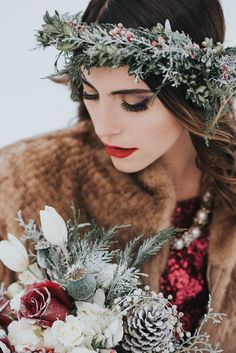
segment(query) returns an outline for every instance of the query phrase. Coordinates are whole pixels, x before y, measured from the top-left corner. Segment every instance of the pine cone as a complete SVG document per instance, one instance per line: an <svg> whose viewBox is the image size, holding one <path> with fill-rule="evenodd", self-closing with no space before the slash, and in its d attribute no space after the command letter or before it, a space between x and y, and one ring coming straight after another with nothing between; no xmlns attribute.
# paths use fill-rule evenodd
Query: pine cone
<svg viewBox="0 0 236 353"><path fill-rule="evenodd" d="M176 321L172 314L171 310L160 303L155 302L153 303L145 303L138 307L136 307L129 312L124 323L124 340L122 344L123 347L126 351L130 351L135 353L150 352L172 352L173 346L172 340L173 341L175 329L174 326Z"/></svg>

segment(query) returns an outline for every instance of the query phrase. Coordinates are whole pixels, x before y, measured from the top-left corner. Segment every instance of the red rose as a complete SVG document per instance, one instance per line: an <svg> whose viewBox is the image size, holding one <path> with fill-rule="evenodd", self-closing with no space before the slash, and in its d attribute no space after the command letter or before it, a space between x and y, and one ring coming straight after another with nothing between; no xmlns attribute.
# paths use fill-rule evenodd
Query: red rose
<svg viewBox="0 0 236 353"><path fill-rule="evenodd" d="M0 299L0 326L4 328L4 329L8 327L8 326L15 317L12 310L10 306L10 301L6 298L3 296L1 296Z"/></svg>
<svg viewBox="0 0 236 353"><path fill-rule="evenodd" d="M4 353L6 352L13 353L14 351L14 349L10 343L10 342L4 330L0 328L0 353Z"/></svg>
<svg viewBox="0 0 236 353"><path fill-rule="evenodd" d="M72 304L71 300L69 296L60 285L54 282L45 279L45 281L26 286L25 292L21 297L21 302L19 314L19 318L24 317L34 319L41 325L47 327L52 326L53 322L58 319L64 321L66 317L70 312L72 308Z"/></svg>

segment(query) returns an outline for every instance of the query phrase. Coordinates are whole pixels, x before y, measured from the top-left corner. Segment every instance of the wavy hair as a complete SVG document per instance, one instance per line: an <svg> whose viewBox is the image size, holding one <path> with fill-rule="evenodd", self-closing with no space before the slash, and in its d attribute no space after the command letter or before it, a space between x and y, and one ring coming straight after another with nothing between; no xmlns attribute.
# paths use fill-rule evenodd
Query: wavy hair
<svg viewBox="0 0 236 353"><path fill-rule="evenodd" d="M115 23L122 22L125 27L131 27L136 28L140 26L146 27L151 29L158 21L164 25L166 17L170 22L173 30L182 30L186 33L197 43L201 43L205 37L213 38L214 43L219 42L224 42L225 36L225 21L223 11L220 2L216 0L176 0L128 0L91 0L88 5L83 15L82 21L89 23ZM235 186L236 182L235 159L236 142L235 113L232 100L230 103L230 112L226 113L219 121L219 127L215 135L211 136L210 145L207 147L204 140L205 132L205 112L186 100L184 92L178 87L166 86L161 89L158 97L166 107L173 113L180 124L189 132L192 142L197 153L196 164L203 171L203 175L201 189L201 195L205 187L210 184L213 187L215 195L215 207L226 206L230 214L236 214L236 191ZM82 98L82 87L79 88L79 100L78 115L80 120L84 120L91 119ZM144 80L152 90L157 86L158 77L151 76ZM217 122L217 115L214 122Z"/></svg>

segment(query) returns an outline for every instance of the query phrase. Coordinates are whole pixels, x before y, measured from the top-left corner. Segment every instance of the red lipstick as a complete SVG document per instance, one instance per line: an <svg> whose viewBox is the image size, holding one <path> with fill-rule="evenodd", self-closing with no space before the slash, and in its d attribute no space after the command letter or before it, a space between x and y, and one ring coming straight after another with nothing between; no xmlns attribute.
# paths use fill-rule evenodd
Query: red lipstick
<svg viewBox="0 0 236 353"><path fill-rule="evenodd" d="M110 146L106 144L105 143L105 148L108 154L115 157L119 158L123 158L127 157L136 151L139 148L124 148L116 146Z"/></svg>

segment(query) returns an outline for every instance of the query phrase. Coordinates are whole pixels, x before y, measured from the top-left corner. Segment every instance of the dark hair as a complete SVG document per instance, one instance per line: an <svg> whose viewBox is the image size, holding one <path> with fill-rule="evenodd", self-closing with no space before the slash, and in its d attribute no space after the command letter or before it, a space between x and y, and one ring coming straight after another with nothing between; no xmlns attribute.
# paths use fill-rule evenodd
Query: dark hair
<svg viewBox="0 0 236 353"><path fill-rule="evenodd" d="M220 2L215 0L115 0L91 0L88 5L83 15L82 21L89 23L111 23L116 24L120 22L126 27L131 27L136 28L140 26L151 28L157 24L157 22L164 24L166 19L169 19L172 30L176 30L183 31L191 37L193 41L199 44L207 37L213 38L214 43L219 42L224 42L225 34L225 21L223 11ZM200 109L185 99L184 93L180 87L165 86L161 90L158 97L162 102L175 116L180 124L188 130L193 144L197 152L197 158L196 162L197 166L203 170L204 175L203 182L201 186L201 194L204 190L204 187L208 184L213 184L216 197L215 204L219 206L224 204L234 215L236 211L236 193L234 185L236 183L235 160L236 141L235 114L233 108L232 101L230 110L219 123L219 128L216 134L210 138L210 147L206 147L204 138L205 132L205 112ZM79 120L91 119L83 102L82 95L82 87L79 90L79 98L80 104L78 110ZM158 78L151 76L144 80L152 90L157 86Z"/></svg>

